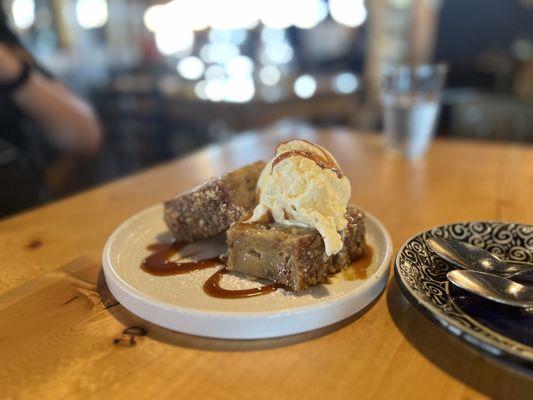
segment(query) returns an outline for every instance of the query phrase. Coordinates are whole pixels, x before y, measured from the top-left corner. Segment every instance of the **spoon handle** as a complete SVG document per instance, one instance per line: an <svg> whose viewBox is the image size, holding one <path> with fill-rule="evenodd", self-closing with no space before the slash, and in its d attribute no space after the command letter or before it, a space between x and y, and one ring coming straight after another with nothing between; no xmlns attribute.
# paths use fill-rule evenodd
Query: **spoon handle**
<svg viewBox="0 0 533 400"><path fill-rule="evenodd" d="M510 268L510 272L513 273L522 272L526 270L533 270L533 263L525 262L521 261L503 260L501 261L505 262Z"/></svg>
<svg viewBox="0 0 533 400"><path fill-rule="evenodd" d="M524 269L514 273L510 274L506 274L505 277L519 283L526 285L533 285L533 268L528 268L530 269Z"/></svg>
<svg viewBox="0 0 533 400"><path fill-rule="evenodd" d="M469 270L455 270L447 273L448 280L453 284L465 290L489 300L508 305L528 309L533 308L533 290L530 286L525 286L500 276L488 273Z"/></svg>

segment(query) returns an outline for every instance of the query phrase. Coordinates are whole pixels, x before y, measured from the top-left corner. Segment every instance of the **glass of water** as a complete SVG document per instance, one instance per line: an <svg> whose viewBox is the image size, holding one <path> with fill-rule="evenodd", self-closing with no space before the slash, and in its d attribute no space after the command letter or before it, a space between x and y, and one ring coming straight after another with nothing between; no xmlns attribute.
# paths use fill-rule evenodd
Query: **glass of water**
<svg viewBox="0 0 533 400"><path fill-rule="evenodd" d="M409 66L405 65L386 68L383 78L381 95L384 114L384 126L386 142L389 149L402 154L408 158L412 159L421 157L427 150L433 136L440 108L441 97L447 70L447 66L443 64Z"/></svg>

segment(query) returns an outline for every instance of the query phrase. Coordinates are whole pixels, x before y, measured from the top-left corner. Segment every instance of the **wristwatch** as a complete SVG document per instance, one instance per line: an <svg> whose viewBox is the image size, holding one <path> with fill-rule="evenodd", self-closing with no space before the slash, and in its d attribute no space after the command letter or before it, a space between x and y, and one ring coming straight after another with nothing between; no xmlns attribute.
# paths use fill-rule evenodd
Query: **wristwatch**
<svg viewBox="0 0 533 400"><path fill-rule="evenodd" d="M15 78L10 81L4 83L0 83L0 94L8 94L8 95L12 93L24 85L28 80L30 76L31 72L31 66L27 63L22 63L22 69L19 74Z"/></svg>

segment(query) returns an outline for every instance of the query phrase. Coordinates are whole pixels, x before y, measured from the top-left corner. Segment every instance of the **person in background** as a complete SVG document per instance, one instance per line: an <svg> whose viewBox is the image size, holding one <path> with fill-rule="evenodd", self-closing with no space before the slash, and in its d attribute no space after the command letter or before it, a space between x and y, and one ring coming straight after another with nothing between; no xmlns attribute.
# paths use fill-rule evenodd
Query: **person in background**
<svg viewBox="0 0 533 400"><path fill-rule="evenodd" d="M30 150L31 144L26 127L30 124L37 128L32 131L40 132L53 146L61 151L89 154L95 154L100 146L102 139L101 127L94 113L88 104L71 92L41 67L24 47L9 27L5 13L0 5L0 217L38 203L42 201L42 184Z"/></svg>

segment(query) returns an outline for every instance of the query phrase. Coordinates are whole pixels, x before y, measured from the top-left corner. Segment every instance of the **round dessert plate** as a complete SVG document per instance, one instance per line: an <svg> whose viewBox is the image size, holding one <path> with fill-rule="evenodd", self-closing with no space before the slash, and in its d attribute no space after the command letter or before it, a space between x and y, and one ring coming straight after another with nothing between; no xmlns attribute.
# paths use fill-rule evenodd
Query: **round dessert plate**
<svg viewBox="0 0 533 400"><path fill-rule="evenodd" d="M440 257L429 248L426 241L432 237L451 237L485 249L505 260L533 263L533 225L501 222L464 222L440 226L418 234L407 241L398 252L395 265L395 274L400 287L410 302L441 328L463 340L467 345L495 358L520 367L533 368L533 312L492 302L458 288L451 284L446 277L448 272L458 268Z"/></svg>
<svg viewBox="0 0 533 400"><path fill-rule="evenodd" d="M140 267L142 261L149 253L147 245L160 241L170 243L172 239L164 222L162 205L156 205L133 216L116 229L106 243L103 254L103 268L109 289L119 302L130 311L146 320L169 329L199 336L232 339L254 339L284 336L312 330L338 322L356 313L372 302L384 289L388 279L392 248L390 237L383 225L373 216L366 213L367 243L373 248L373 258L367 270L367 279L344 280L341 273L331 278L328 284L319 285L301 293L293 294L284 290L278 290L265 295L238 299L222 299L209 296L203 290L203 284L220 266L180 275L166 276L154 276L143 271ZM180 255L194 254L197 259L212 257L225 252L224 236L191 244L181 249ZM221 286L230 289L242 289L260 285L241 276L229 274L222 277Z"/></svg>

